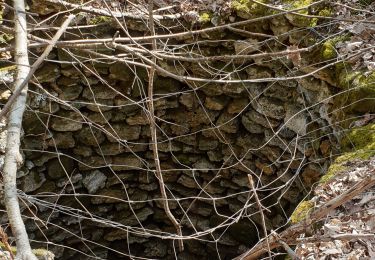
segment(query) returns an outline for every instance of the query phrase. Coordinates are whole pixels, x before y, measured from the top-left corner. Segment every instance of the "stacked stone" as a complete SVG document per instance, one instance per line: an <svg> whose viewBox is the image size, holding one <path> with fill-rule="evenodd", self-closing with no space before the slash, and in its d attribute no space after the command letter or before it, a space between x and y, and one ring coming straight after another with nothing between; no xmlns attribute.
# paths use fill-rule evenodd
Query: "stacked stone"
<svg viewBox="0 0 375 260"><path fill-rule="evenodd" d="M183 83L158 72L154 84L154 101L160 161L172 213L181 223L184 235L191 235L193 239L184 241L186 248L178 259L213 259L219 253L221 258L233 257L241 253L256 242L263 223L248 182L249 173L257 176L258 194L264 206L271 209L265 212L266 228L270 230L285 224L287 217L328 165L327 158L331 151L329 108L329 98L333 91L326 82L312 76L297 80L249 83ZM52 247L57 259L74 259L79 255L76 251L63 248L71 247L105 259L120 259L127 254L148 258L174 259L174 248L171 241L158 238L177 233L164 211L154 164L146 97L148 78L146 69L123 64L95 62L71 65L77 61L61 49L55 55L55 63L46 63L35 76L44 89L32 87L28 101L28 109L24 118L23 152L26 158L24 167L19 171L18 183L23 192L35 195L39 218L54 224L42 233L34 220L26 221L32 239L44 241L46 236L51 241L65 247ZM240 80L274 78L288 75L292 62L286 59L272 60L260 58L248 61L235 60L233 64L244 69L231 71L231 78ZM232 32L219 34L215 33L200 36L205 40L226 39L225 43L211 41L200 49L203 55L230 54L249 54L265 49L257 41ZM202 70L196 63L184 62L177 64L160 61L160 66L179 75L212 78L212 74ZM293 26L284 19L273 20L268 24L250 24L245 30L259 32L271 31L277 36L292 30ZM227 71L226 62L211 62L212 71ZM294 44L301 35L291 34L278 40ZM86 53L76 51L75 56L88 57ZM100 51L107 54L113 53L105 49ZM141 30L136 26L131 30Z"/></svg>

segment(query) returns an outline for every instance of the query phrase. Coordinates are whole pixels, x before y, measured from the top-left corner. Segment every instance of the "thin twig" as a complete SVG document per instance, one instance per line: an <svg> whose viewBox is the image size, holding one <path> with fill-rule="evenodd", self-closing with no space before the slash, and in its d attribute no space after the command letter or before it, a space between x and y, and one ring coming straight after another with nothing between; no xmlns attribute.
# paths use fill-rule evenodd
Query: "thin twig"
<svg viewBox="0 0 375 260"><path fill-rule="evenodd" d="M9 111L12 105L25 87L26 87L28 83L33 76L36 71L43 62L44 60L49 54L58 40L64 32L72 20L72 19L76 16L72 14L68 16L68 17L62 25L61 27L56 33L42 54L35 62L31 67L29 72L21 84L13 93L3 108L0 112L0 119L4 117Z"/></svg>
<svg viewBox="0 0 375 260"><path fill-rule="evenodd" d="M161 192L161 195L163 199L163 206L166 213L168 217L176 229L178 236L182 238L182 231L180 225L170 210L168 202L168 198L166 192L165 185L161 169L157 144L157 135L155 118L154 114L153 93L153 84L156 67L152 65L149 71L148 93L149 99L148 105L149 109L149 113L150 129L152 140L152 148L154 157L156 172L158 179ZM155 32L153 18L153 0L149 0L149 24L150 30L152 35L155 35ZM183 240L179 238L178 243L180 252L184 250ZM152 42L152 49L156 51L156 41L155 38ZM156 63L156 57L152 57L153 64L157 64Z"/></svg>
<svg viewBox="0 0 375 260"><path fill-rule="evenodd" d="M356 184L339 196L336 197L324 204L310 214L303 220L295 225L291 226L287 229L279 234L280 239L282 239L285 243L290 244L295 244L299 235L304 233L307 227L309 227L313 222L317 222L323 219L329 212L343 204L359 194L375 185L375 169L372 167L367 167L363 170L367 172L367 177L364 178ZM243 260L258 259L261 255L265 253L269 250L267 246L272 249L279 247L281 245L275 237L271 236L268 240L264 240L260 242L255 246L251 249L238 257L234 258L234 260Z"/></svg>
<svg viewBox="0 0 375 260"><path fill-rule="evenodd" d="M268 250L269 259L272 259L271 248L269 247L267 230L266 226L265 217L263 211L263 207L260 201L255 188L254 186L254 182L252 177L251 174L248 174L248 178L250 186L251 189L254 195L254 197L256 201L262 221L262 224L264 235L266 239Z"/></svg>

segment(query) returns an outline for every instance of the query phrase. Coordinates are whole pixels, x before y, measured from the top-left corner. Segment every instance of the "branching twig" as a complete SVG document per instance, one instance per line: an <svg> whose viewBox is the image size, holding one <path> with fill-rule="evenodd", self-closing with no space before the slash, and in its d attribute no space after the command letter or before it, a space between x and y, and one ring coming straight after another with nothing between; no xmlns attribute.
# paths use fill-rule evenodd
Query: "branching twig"
<svg viewBox="0 0 375 260"><path fill-rule="evenodd" d="M149 70L148 95L149 99L148 101L150 128L151 135L152 141L152 148L154 157L156 172L158 179L162 197L163 201L163 206L166 213L169 219L172 223L176 229L178 236L181 237L182 233L181 227L180 225L170 210L168 202L168 198L166 192L165 186L161 169L157 144L157 138L156 125L154 113L153 94L153 84L155 72L155 66L151 66ZM149 24L150 30L152 35L155 35L154 25L153 18L153 0L149 0ZM184 247L182 239L178 239L179 251L183 251ZM152 49L156 51L156 40L152 40ZM156 63L156 59L154 56L152 59L154 64Z"/></svg>
<svg viewBox="0 0 375 260"><path fill-rule="evenodd" d="M304 220L299 223L292 226L287 229L279 234L279 240L283 240L286 244L292 244L296 243L298 236L304 232L311 224L311 223L319 221L325 217L330 211L350 200L354 197L371 187L375 185L375 168L367 169L367 177L360 181L347 191L324 204L307 216ZM277 238L272 236L267 239L260 242L255 246L247 252L242 255L235 258L235 260L243 259L245 260L256 259L269 250L268 245L271 250L280 246Z"/></svg>
<svg viewBox="0 0 375 260"><path fill-rule="evenodd" d="M6 115L9 111L12 105L24 89L25 88L27 88L27 85L30 80L33 76L36 71L46 58L52 50L54 46L58 40L65 31L68 26L72 20L75 16L76 15L69 15L68 17L62 25L61 27L56 33L42 54L34 63L29 70L29 67L28 69L29 71L27 75L20 84L14 91L12 96L9 99L3 108L0 112L0 119ZM27 42L27 39L24 40Z"/></svg>

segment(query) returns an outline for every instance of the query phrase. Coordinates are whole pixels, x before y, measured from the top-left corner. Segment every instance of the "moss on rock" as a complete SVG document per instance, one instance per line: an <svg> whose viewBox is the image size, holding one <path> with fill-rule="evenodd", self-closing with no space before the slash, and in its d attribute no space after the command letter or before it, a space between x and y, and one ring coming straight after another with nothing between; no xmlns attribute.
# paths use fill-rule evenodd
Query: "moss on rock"
<svg viewBox="0 0 375 260"><path fill-rule="evenodd" d="M320 182L325 183L334 177L337 173L342 172L348 169L346 163L353 160L368 160L370 157L375 156L375 124L371 124L365 126L352 129L342 140L341 143L342 149L345 153L335 159L334 163L330 166L326 174L321 178Z"/></svg>
<svg viewBox="0 0 375 260"><path fill-rule="evenodd" d="M292 224L295 224L305 219L313 208L314 208L314 204L313 202L308 200L309 201L304 201L299 204L296 208L292 214L290 218Z"/></svg>

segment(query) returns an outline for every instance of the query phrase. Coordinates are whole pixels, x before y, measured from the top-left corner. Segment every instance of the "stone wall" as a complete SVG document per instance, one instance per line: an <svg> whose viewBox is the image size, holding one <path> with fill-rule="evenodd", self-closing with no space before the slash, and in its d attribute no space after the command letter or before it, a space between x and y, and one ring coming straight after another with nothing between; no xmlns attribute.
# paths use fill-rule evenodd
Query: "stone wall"
<svg viewBox="0 0 375 260"><path fill-rule="evenodd" d="M220 259L226 259L238 255L255 243L263 234L261 217L250 188L247 175L251 173L257 176L258 194L264 206L270 208L265 213L267 231L283 226L293 210L328 167L330 155L335 152L329 111L332 107L330 96L335 93L334 87L316 75L294 80L281 80L272 82L206 83L176 80L158 72L154 81L155 91L154 101L156 121L158 125L158 147L161 165L172 212L181 223L184 236L192 238L184 240L185 249L177 259ZM72 50L84 62L80 64L63 49L58 49L35 75L40 87L31 86L27 111L24 117L23 151L26 164L19 170L18 183L21 190L33 196L29 198L42 222L31 219L25 221L32 240L48 241L65 246L51 246L58 259L88 259L89 254L106 259L127 259L126 255L173 260L175 254L172 239L176 232L162 207L159 185L154 172L154 156L152 152L146 98L148 78L145 68L108 60L84 61L89 55L83 51ZM160 66L181 76L214 78L214 74L229 73L232 79L249 80L293 75L293 61L284 58L258 58L232 61L196 62L159 61ZM190 38L174 40L170 45L177 46L201 41L200 50L204 55L229 54L248 54L285 48L282 44L293 44L301 35L292 34L268 45L255 38L250 38L243 33L225 30ZM297 28L286 17L278 17L266 23L255 23L241 28L246 31L279 35ZM108 23L95 28L104 35L113 35L117 28ZM132 35L143 34L142 28L129 24ZM119 54L108 48L95 50L107 54ZM33 217L26 209L23 214ZM80 30L83 36L90 31ZM48 229L43 227L43 222L48 224ZM87 254L78 253L75 248Z"/></svg>

